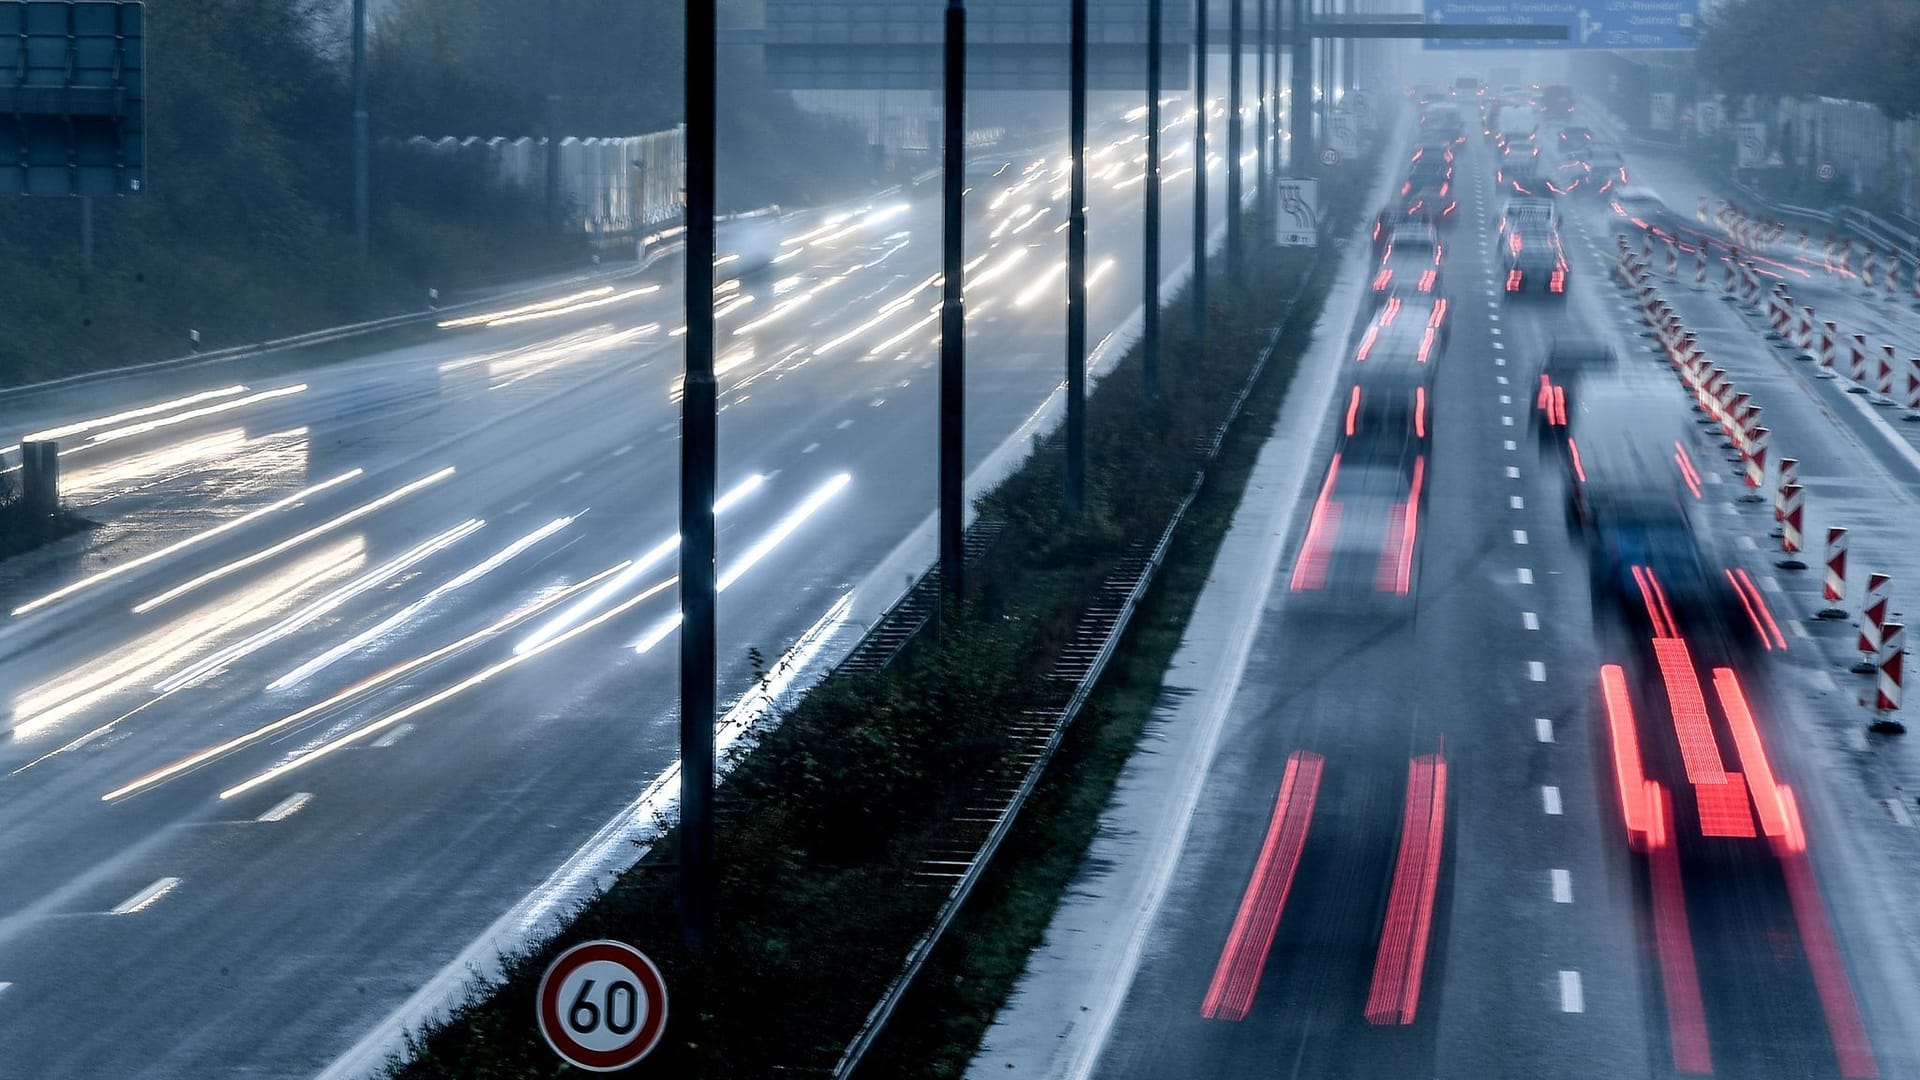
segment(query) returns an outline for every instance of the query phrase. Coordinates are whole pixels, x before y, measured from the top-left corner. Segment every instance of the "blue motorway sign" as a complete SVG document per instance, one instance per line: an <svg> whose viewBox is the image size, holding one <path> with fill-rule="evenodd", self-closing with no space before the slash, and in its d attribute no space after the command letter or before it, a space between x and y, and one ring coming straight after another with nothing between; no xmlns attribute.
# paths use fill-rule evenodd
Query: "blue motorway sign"
<svg viewBox="0 0 1920 1080"><path fill-rule="evenodd" d="M1535 41L1491 39L1425 40L1426 50L1499 49L1691 50L1697 46L1699 0L1424 0L1424 19L1429 24L1466 23L1517 25L1567 25L1570 33L1565 41Z"/></svg>

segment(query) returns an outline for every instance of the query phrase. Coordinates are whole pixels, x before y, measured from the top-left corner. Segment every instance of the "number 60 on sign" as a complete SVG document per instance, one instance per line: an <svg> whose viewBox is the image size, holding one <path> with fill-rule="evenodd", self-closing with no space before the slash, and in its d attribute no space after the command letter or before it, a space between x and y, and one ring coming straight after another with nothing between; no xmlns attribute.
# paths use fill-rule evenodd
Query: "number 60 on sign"
<svg viewBox="0 0 1920 1080"><path fill-rule="evenodd" d="M579 944L562 953L543 974L535 1000L540 1033L557 1055L578 1068L599 1072L618 1071L639 1062L660 1043L667 1017L667 996L660 970L643 953L621 942L602 940Z"/></svg>

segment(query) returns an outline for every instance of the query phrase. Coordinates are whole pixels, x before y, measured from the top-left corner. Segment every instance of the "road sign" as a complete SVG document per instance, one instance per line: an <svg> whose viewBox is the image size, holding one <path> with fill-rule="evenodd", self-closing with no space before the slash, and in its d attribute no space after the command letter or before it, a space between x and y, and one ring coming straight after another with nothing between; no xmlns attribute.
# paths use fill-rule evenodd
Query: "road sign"
<svg viewBox="0 0 1920 1080"><path fill-rule="evenodd" d="M1565 41L1493 40L1484 39L1426 40L1425 49L1497 49L1692 50L1697 46L1699 0L1424 0L1425 21L1431 24L1460 23L1486 23L1508 25L1564 25L1570 28Z"/></svg>
<svg viewBox="0 0 1920 1080"><path fill-rule="evenodd" d="M1823 162L1817 166L1816 175L1819 180L1825 182L1829 182L1835 179L1836 173L1835 167L1831 163Z"/></svg>
<svg viewBox="0 0 1920 1080"><path fill-rule="evenodd" d="M144 64L143 5L137 0L75 3L67 0L0 0L0 111L0 195L106 196L138 194L144 175Z"/></svg>
<svg viewBox="0 0 1920 1080"><path fill-rule="evenodd" d="M1276 242L1283 246L1317 246L1319 204L1317 179L1282 178L1277 185L1280 207L1276 228Z"/></svg>
<svg viewBox="0 0 1920 1080"><path fill-rule="evenodd" d="M1677 100L1676 94L1669 92L1654 92L1649 94L1649 116L1648 127L1650 131L1664 132L1673 130Z"/></svg>
<svg viewBox="0 0 1920 1080"><path fill-rule="evenodd" d="M1319 153L1319 160L1322 165L1331 168L1339 165L1342 159L1342 155L1338 149L1331 147L1326 147Z"/></svg>
<svg viewBox="0 0 1920 1080"><path fill-rule="evenodd" d="M629 945L606 939L579 944L562 953L544 973L535 996L539 1030L553 1051L570 1064L587 1071L612 1072L634 1065L659 1045L667 1019L667 995L661 974L649 958Z"/></svg>
<svg viewBox="0 0 1920 1080"><path fill-rule="evenodd" d="M1747 121L1738 124L1737 157L1737 168L1752 168L1759 167L1764 157L1766 138L1766 126L1764 122Z"/></svg>

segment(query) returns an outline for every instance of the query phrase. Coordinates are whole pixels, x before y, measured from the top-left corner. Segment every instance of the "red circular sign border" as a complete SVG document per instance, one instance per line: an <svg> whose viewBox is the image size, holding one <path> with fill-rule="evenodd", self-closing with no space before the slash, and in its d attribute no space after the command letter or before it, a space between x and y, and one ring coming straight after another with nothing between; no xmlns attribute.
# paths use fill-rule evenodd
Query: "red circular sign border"
<svg viewBox="0 0 1920 1080"><path fill-rule="evenodd" d="M542 1037L557 1055L576 1067L596 1072L612 1072L632 1066L654 1051L662 1037L668 1013L668 1001L663 977L655 964L645 954L625 943L603 939L575 945L556 958L542 977L536 993L536 1018ZM650 1006L647 1020L633 1042L615 1051L596 1051L578 1044L568 1035L559 1017L557 994L567 975L588 963L601 960L618 963L632 971ZM549 987L554 996L549 1000Z"/></svg>

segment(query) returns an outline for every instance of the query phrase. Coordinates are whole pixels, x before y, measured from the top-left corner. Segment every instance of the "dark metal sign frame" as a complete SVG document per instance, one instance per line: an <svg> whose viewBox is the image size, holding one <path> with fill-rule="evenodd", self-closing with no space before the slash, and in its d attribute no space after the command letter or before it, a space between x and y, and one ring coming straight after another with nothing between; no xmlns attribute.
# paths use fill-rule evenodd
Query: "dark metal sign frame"
<svg viewBox="0 0 1920 1080"><path fill-rule="evenodd" d="M144 125L145 99L144 6L141 0L0 0L0 195L71 196L137 195L145 180Z"/></svg>

